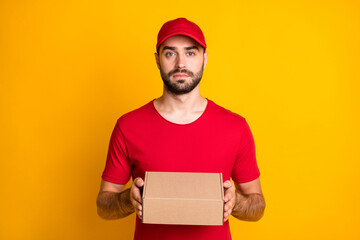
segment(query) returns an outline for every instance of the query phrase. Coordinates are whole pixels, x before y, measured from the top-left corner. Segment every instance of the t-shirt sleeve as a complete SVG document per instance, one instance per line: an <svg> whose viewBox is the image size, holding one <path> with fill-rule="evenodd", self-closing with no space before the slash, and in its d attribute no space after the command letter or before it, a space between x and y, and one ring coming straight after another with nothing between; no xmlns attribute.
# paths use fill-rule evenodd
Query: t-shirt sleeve
<svg viewBox="0 0 360 240"><path fill-rule="evenodd" d="M118 120L111 135L109 147L107 157L105 168L102 175L103 180L118 184L126 184L129 180L131 176L131 165L128 156L125 139L121 130L120 125Z"/></svg>
<svg viewBox="0 0 360 240"><path fill-rule="evenodd" d="M255 146L254 139L249 126L244 118L244 123L242 129L238 153L234 165L232 172L232 178L235 182L239 183L243 183L248 182L254 180L260 176L260 172L257 164L255 150Z"/></svg>

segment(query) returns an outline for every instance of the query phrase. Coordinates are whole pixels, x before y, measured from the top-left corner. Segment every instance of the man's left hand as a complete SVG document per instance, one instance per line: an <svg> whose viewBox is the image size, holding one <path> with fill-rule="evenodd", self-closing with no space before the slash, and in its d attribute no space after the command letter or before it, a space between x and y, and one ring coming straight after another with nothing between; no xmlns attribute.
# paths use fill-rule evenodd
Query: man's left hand
<svg viewBox="0 0 360 240"><path fill-rule="evenodd" d="M233 183L229 180L228 180L223 183L224 191L224 222L226 222L231 214L232 212L232 210L235 205L236 200L235 187Z"/></svg>

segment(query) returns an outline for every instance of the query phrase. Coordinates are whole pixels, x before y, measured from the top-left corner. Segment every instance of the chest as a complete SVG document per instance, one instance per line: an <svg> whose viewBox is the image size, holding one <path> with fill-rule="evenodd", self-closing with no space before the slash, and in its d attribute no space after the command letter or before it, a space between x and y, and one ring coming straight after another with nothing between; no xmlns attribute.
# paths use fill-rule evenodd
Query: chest
<svg viewBox="0 0 360 240"><path fill-rule="evenodd" d="M146 171L192 172L222 172L224 181L230 178L234 162L237 156L238 144L238 138L237 134L230 131L225 131L221 128L203 129L195 129L182 128L176 130L167 128L151 128L134 133L130 138L127 145L130 160L133 169L132 174L133 177L144 177Z"/></svg>

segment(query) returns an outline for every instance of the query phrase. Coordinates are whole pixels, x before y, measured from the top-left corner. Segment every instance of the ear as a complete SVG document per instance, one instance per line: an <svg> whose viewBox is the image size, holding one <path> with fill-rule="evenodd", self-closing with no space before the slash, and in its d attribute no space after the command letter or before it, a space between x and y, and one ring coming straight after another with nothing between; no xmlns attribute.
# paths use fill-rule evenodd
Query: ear
<svg viewBox="0 0 360 240"><path fill-rule="evenodd" d="M207 63L208 57L208 51L204 53L204 62L203 69L205 69Z"/></svg>
<svg viewBox="0 0 360 240"><path fill-rule="evenodd" d="M159 70L160 68L160 63L159 56L157 52L154 53L156 61L156 63Z"/></svg>

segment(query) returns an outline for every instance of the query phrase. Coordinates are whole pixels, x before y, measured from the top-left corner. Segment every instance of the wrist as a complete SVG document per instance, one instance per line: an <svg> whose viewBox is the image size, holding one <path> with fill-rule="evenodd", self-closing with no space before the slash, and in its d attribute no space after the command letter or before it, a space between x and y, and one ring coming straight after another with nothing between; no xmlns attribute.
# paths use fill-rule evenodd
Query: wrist
<svg viewBox="0 0 360 240"><path fill-rule="evenodd" d="M127 210L125 211L131 213L135 211L134 207L131 202L130 197L130 189L126 189L126 190L120 193L119 196L119 203L122 207L122 209Z"/></svg>

